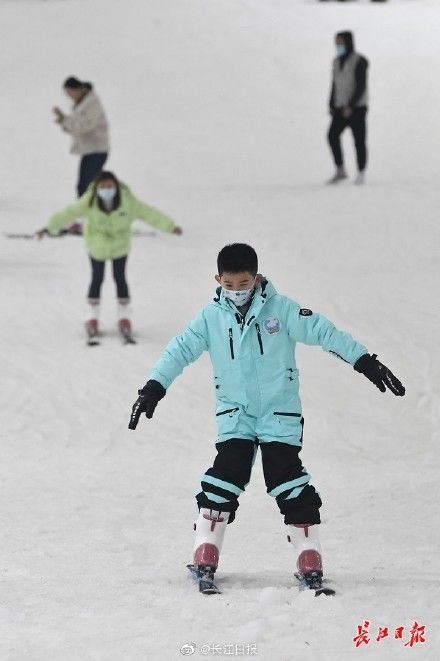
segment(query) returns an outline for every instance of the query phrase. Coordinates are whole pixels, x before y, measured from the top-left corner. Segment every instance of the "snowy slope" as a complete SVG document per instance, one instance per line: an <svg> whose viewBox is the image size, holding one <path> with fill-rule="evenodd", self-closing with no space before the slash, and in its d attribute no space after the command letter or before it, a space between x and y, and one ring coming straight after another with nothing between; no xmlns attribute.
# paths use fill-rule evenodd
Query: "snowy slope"
<svg viewBox="0 0 440 661"><path fill-rule="evenodd" d="M0 114L0 185L2 334L0 380L2 393L0 570L1 661L132 661L181 659L181 645L196 643L194 658L203 658L203 644L255 644L264 661L378 659L438 659L440 652L438 529L439 354L438 349L439 233L438 154L439 120L440 5L433 0L396 0L386 3L319 3L294 0L1 0L0 17L3 69ZM291 587L293 562L280 515L265 489L259 461L225 543L219 573L222 596L202 599L185 576L185 564L190 558L197 483L215 454L210 367L206 356L184 373L158 407L155 418L131 433L127 428L131 404L165 342L182 327L211 296L216 254L226 242L250 241L259 252L262 272L284 293L331 318L374 351L408 385L405 399L380 394L368 381L318 349L298 347L306 425L303 458L324 501L322 533L327 573L339 592L337 599L316 599ZM70 73L94 81L111 119L113 150L109 165L144 199L170 213L185 230L184 236L136 237L128 266L139 345L122 348L116 336L113 283L105 282L103 323L110 333L98 349L86 349L82 336L82 314L88 276L87 258L80 238L16 242L3 237L4 231L33 231L73 198L77 160L68 154L68 141L51 122L50 109L55 103L67 108L59 84ZM354 29L359 49L371 59L370 164L367 187L326 188L321 184L333 169L325 142L327 95L333 33L340 29ZM369 620L372 640L367 649L355 649L351 639L364 619ZM427 643L404 648L413 620L427 626ZM354 171L351 138L344 139L350 171ZM389 626L390 638L376 642L377 627ZM392 638L397 626L405 626L403 642Z"/></svg>

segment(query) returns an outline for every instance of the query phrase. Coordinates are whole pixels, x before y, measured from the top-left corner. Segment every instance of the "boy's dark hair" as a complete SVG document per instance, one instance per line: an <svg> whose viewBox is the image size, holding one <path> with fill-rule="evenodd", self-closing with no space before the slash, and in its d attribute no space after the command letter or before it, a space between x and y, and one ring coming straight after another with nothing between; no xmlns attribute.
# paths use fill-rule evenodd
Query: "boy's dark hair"
<svg viewBox="0 0 440 661"><path fill-rule="evenodd" d="M108 212L102 201L97 194L97 187L100 182L107 180L112 180L115 184L116 190L116 194L113 201L113 211L119 208L121 203L120 186L119 182L116 176L112 172L108 171L101 171L95 178L93 184L92 194L89 202L89 206L92 207L96 199L97 204L101 211Z"/></svg>
<svg viewBox="0 0 440 661"><path fill-rule="evenodd" d="M258 258L255 250L249 245L242 243L234 243L224 247L218 254L217 262L218 274L221 275L226 272L232 273L249 272L255 277L258 271Z"/></svg>

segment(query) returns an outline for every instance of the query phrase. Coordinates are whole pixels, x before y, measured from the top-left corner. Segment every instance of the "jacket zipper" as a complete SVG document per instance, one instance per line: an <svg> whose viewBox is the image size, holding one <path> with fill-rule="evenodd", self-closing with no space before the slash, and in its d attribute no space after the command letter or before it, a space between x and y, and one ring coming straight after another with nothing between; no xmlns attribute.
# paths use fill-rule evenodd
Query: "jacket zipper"
<svg viewBox="0 0 440 661"><path fill-rule="evenodd" d="M235 316L236 319L238 324L240 325L240 330L242 334L244 326L245 322L245 319L241 314L237 312Z"/></svg>
<svg viewBox="0 0 440 661"><path fill-rule="evenodd" d="M229 328L229 342L230 348L231 358L234 359L234 354L233 337L233 333L232 328Z"/></svg>
<svg viewBox="0 0 440 661"><path fill-rule="evenodd" d="M258 323L256 323L255 326L257 334L260 351L260 354L263 355L264 353L263 345L262 340L260 327Z"/></svg>
<svg viewBox="0 0 440 661"><path fill-rule="evenodd" d="M230 413L232 413L239 410L239 408L237 407L234 408L225 410L220 412L216 414L216 417Z"/></svg>

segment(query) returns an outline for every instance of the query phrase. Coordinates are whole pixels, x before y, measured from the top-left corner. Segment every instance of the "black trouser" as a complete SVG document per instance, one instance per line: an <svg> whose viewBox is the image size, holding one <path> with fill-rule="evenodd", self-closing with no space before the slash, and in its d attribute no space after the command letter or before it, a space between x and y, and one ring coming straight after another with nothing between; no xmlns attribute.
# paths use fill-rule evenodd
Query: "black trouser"
<svg viewBox="0 0 440 661"><path fill-rule="evenodd" d="M279 442L261 443L239 439L231 439L216 444L217 454L212 467L207 470L201 481L202 491L195 496L199 507L230 512L229 523L233 522L238 505L238 497L244 490L249 481L257 447L261 448L264 477L268 493L275 497L286 524L297 523L305 523L316 524L320 523L319 509L322 503L320 498L314 487L308 483L308 477L299 456L301 447Z"/></svg>
<svg viewBox="0 0 440 661"><path fill-rule="evenodd" d="M127 255L119 258L112 260L113 274L117 290L117 298L129 298L129 291L125 276L125 267L127 259ZM97 260L90 256L92 271L92 278L88 293L88 297L94 299L99 299L101 287L104 277L105 265L105 261Z"/></svg>
<svg viewBox="0 0 440 661"><path fill-rule="evenodd" d="M78 197L81 197L84 193L89 185L101 171L108 157L108 153L104 152L98 152L85 155L80 159L79 178L77 188Z"/></svg>
<svg viewBox="0 0 440 661"><path fill-rule="evenodd" d="M340 137L345 128L350 127L354 138L358 168L360 172L365 169L367 160L366 137L366 119L367 107L359 107L354 109L351 116L347 118L343 117L340 109L336 110L332 120L328 134L328 139L336 166L340 168L343 164L343 157L341 148Z"/></svg>

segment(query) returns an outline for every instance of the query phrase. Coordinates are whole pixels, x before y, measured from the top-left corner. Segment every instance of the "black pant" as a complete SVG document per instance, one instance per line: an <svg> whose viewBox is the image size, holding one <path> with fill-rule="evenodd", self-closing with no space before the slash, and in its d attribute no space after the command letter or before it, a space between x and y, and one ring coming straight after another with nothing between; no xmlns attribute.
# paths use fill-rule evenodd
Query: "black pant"
<svg viewBox="0 0 440 661"><path fill-rule="evenodd" d="M265 483L269 494L275 497L286 524L295 523L306 523L315 524L320 523L319 509L322 503L318 493L312 485L308 484L299 454L301 447L279 442L260 443ZM239 439L231 439L216 444L217 454L212 467L207 470L201 481L202 491L195 496L199 507L230 512L229 523L233 522L238 505L238 498L249 482L258 442ZM296 481L301 483L302 488L288 484ZM298 496L294 494L295 489L299 491Z"/></svg>
<svg viewBox="0 0 440 661"><path fill-rule="evenodd" d="M129 291L125 276L125 267L127 259L127 256L123 256L112 261L113 271L113 275L117 290L117 298L129 298ZM89 298L99 299L101 287L104 277L105 265L105 261L96 260L90 256L92 271L92 278L88 293Z"/></svg>
<svg viewBox="0 0 440 661"><path fill-rule="evenodd" d="M359 172L365 169L367 160L366 139L366 119L367 107L354 108L352 115L348 118L343 118L341 110L336 110L332 120L328 134L328 139L336 166L340 168L343 164L343 158L340 141L340 136L345 129L350 126L354 139Z"/></svg>
<svg viewBox="0 0 440 661"><path fill-rule="evenodd" d="M96 153L93 153L83 156L80 161L79 176L77 187L78 197L81 197L84 193L89 185L101 171L107 159L108 155L106 152L100 152Z"/></svg>

